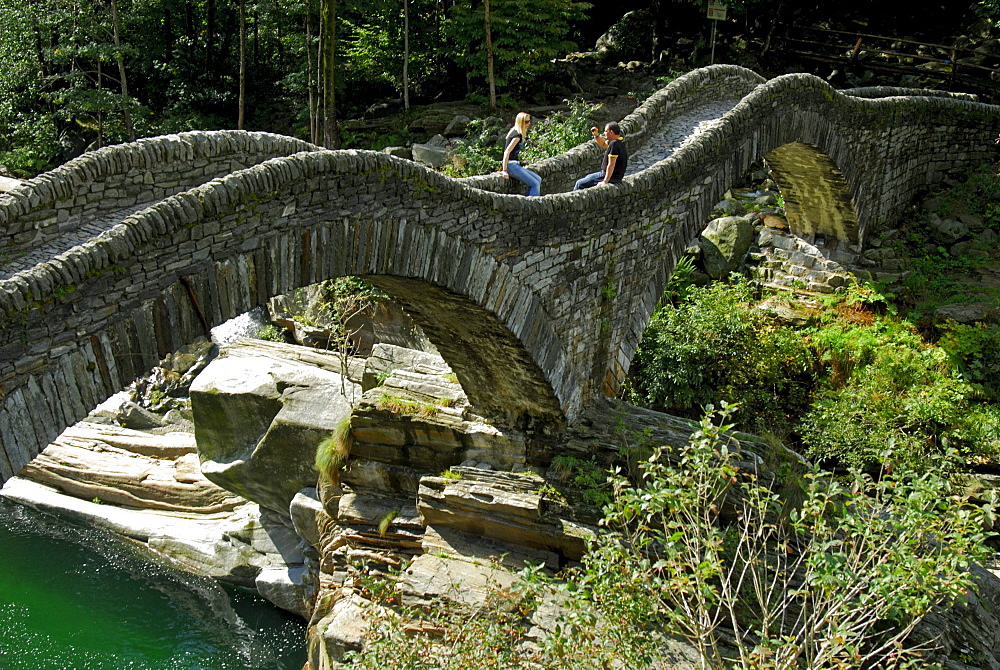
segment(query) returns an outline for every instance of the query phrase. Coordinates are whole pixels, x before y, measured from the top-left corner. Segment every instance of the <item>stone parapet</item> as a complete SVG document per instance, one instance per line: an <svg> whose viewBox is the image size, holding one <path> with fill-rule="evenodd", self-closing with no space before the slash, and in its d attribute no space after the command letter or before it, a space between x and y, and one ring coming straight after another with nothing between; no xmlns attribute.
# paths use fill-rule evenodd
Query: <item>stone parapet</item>
<svg viewBox="0 0 1000 670"><path fill-rule="evenodd" d="M56 230L59 213L37 222L47 202L86 200L93 188L107 188L116 169L144 185L132 199L144 199L161 186L172 193L91 237L0 282L0 480L10 477L65 427L157 363L159 359L226 320L293 289L340 275L362 275L397 299L438 348L482 415L541 436L557 432L595 397L616 392L675 264L704 226L713 207L756 160L789 143L803 144L828 157L844 177L842 196L854 205L859 245L871 227L891 220L921 187L992 158L1000 109L968 100L937 96L870 98L842 94L812 75L792 73L766 82L737 66L712 66L678 79L621 122L631 142L638 142L672 114L726 92L746 95L720 121L661 161L616 185L530 198L489 191L498 176L456 181L401 158L368 151L299 151L302 142L249 133L197 134L143 141L128 149L109 148L98 160L85 157L0 198L3 228L13 236ZM592 169L599 153L592 142L543 163L552 187ZM206 169L220 176L188 188L182 162L197 152L226 154ZM140 169L161 160L175 165L176 186L165 175L148 184ZM270 152L289 153L228 174L237 155L244 166ZM135 168L97 168L129 156Z"/></svg>

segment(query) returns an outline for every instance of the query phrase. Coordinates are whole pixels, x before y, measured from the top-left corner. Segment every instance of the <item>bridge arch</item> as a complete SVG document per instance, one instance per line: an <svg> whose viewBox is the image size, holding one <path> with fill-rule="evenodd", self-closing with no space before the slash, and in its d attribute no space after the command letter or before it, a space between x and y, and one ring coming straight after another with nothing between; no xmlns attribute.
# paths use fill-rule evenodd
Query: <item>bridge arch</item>
<svg viewBox="0 0 1000 670"><path fill-rule="evenodd" d="M512 187L498 175L455 181L413 163L373 152L307 150L270 160L176 193L0 281L0 478L6 479L64 428L175 348L219 322L294 288L339 275L370 275L420 314L445 353L456 324L476 323L480 336L453 337L457 371L473 402L546 426L574 419L592 396L617 391L662 290L687 244L701 231L713 206L757 158L803 146L816 166L824 156L840 170L856 212L859 245L874 227L892 219L922 186L993 157L998 108L936 95L844 94L811 75L787 75L768 81L736 66L713 66L679 78L621 122L630 143L650 141L686 108L736 92L742 99L711 128L679 146L670 156L614 186L529 199L501 192ZM550 186L592 169L599 152L592 142L538 165ZM497 350L476 358L456 358L477 337L496 339ZM5 211L6 244L33 226L12 213L20 204ZM44 209L44 177L24 187L22 195ZM452 314L434 317L430 301L453 304ZM477 387L473 371L495 364ZM517 371L505 376L500 361Z"/></svg>
<svg viewBox="0 0 1000 670"><path fill-rule="evenodd" d="M791 232L810 241L819 236L855 244L859 242L858 221L849 185L831 158L814 146L800 142L791 142L770 151L764 157L783 196L785 213Z"/></svg>

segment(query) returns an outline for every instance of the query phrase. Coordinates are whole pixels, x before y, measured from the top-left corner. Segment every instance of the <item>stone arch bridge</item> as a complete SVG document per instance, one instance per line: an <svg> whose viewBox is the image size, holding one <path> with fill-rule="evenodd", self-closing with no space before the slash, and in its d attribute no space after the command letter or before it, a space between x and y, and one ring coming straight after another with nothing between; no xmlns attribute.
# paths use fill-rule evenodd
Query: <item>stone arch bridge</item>
<svg viewBox="0 0 1000 670"><path fill-rule="evenodd" d="M363 275L402 303L449 361L477 409L530 431L553 432L578 416L590 398L617 391L676 261L704 224L712 207L755 160L767 156L781 185L793 230L804 235L821 233L859 244L929 183L992 158L1000 109L946 94L885 89L839 91L805 73L766 80L737 66L714 66L689 73L655 94L622 122L631 155L660 151L620 185L566 193L575 178L597 168L600 152L592 141L535 166L544 178L545 196L525 199L497 174L458 181L382 153L326 150L293 139L258 133L194 132L149 139L88 153L0 197L0 480L8 479L64 429L173 351L217 324L298 287L341 275ZM664 149L664 139L701 106L723 99L732 100L725 113Z"/></svg>

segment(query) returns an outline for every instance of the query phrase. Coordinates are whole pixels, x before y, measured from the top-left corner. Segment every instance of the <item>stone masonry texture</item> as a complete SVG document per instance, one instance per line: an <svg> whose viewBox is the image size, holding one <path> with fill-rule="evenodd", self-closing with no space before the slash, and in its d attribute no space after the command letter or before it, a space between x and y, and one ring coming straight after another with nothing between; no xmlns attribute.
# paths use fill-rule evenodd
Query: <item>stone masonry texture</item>
<svg viewBox="0 0 1000 670"><path fill-rule="evenodd" d="M534 166L547 186L543 198L521 198L500 175L454 180L409 161L377 152L323 150L292 138L236 131L183 133L100 150L36 178L0 200L0 481L12 476L64 429L175 350L213 327L282 293L332 277L359 274L389 293L415 318L450 364L477 410L501 423L545 435L560 431L595 398L618 390L655 305L685 247L703 228L713 206L755 161L793 142L800 149L786 155L790 198L811 226L824 219L794 189L816 190L850 221L846 234L862 245L868 230L891 220L921 187L992 159L1000 109L962 97L891 89L839 92L811 74L784 75L768 81L738 66L718 65L690 72L652 96L621 123L632 155L640 151L674 119L722 98L734 103L715 123L657 162L625 178L623 184L563 193L576 178L597 168L600 152L592 141ZM821 189L809 179L836 179L832 188Z"/></svg>

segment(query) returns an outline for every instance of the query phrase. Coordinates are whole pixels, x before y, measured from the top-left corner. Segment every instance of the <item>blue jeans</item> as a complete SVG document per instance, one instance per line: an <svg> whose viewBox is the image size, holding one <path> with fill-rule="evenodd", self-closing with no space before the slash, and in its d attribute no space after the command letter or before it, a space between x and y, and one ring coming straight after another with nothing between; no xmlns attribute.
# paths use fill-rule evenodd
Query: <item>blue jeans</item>
<svg viewBox="0 0 1000 670"><path fill-rule="evenodd" d="M529 186L527 196L540 196L540 187L542 179L539 175L532 171L522 167L518 161L508 161L508 166L507 170L509 175Z"/></svg>
<svg viewBox="0 0 1000 670"><path fill-rule="evenodd" d="M576 191L592 187L601 183L605 176L605 171L598 171L589 174L583 177L576 182L573 190Z"/></svg>

